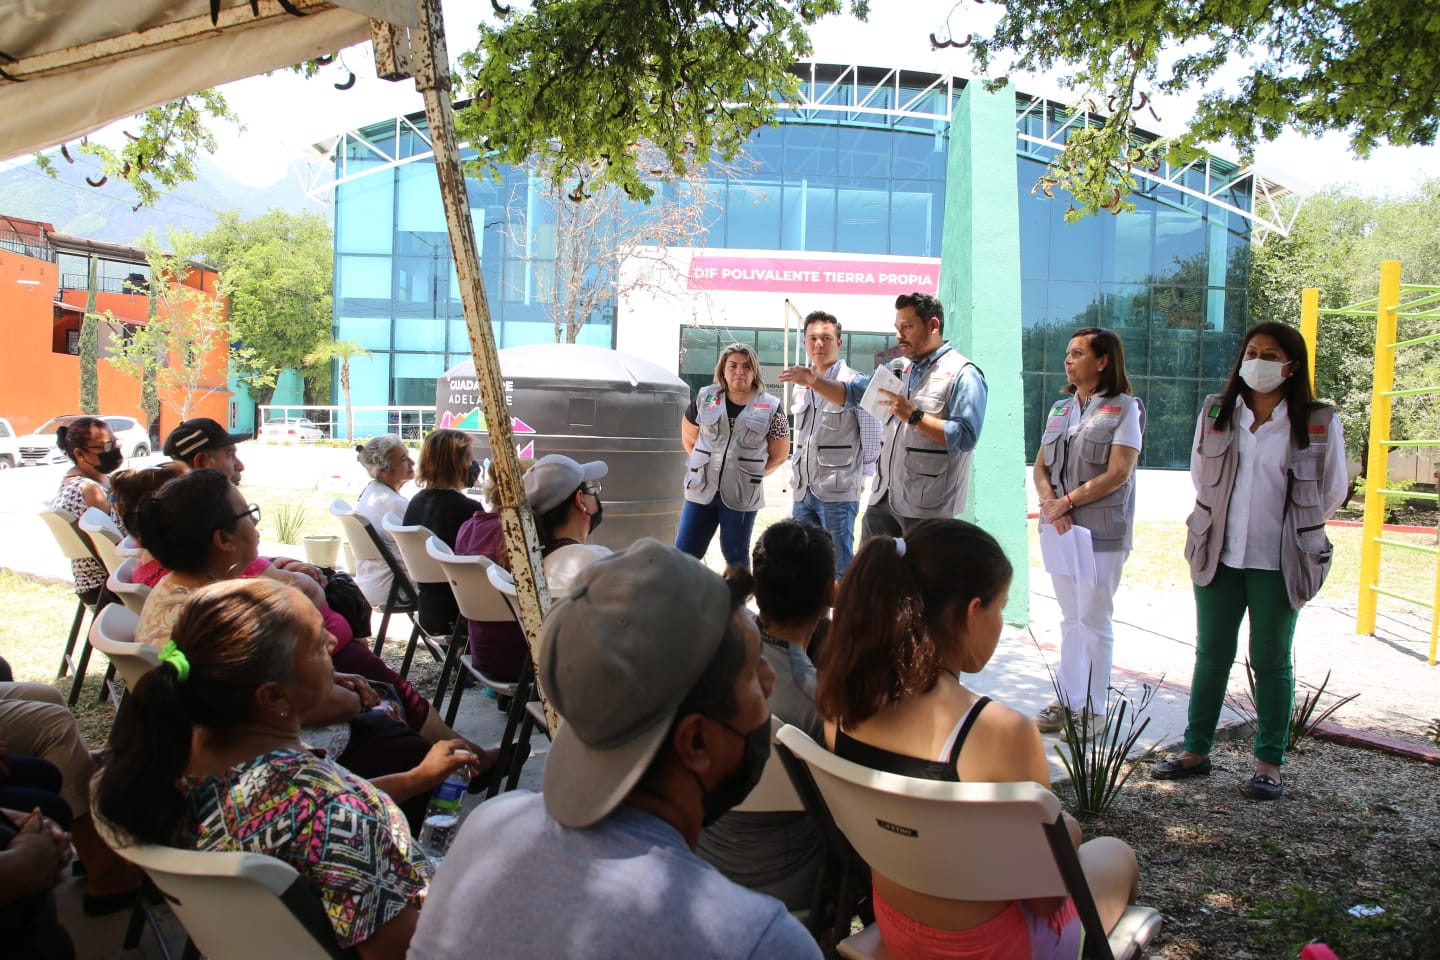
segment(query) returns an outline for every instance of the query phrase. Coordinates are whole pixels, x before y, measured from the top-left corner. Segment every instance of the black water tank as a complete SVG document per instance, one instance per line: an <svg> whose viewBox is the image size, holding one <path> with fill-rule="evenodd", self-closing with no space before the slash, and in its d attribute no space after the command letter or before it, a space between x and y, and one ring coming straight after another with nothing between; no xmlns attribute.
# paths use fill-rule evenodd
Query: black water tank
<svg viewBox="0 0 1440 960"><path fill-rule="evenodd" d="M685 455L679 436L680 418L689 400L689 389L679 377L650 362L612 350L575 344L541 344L507 348L497 351L518 450L537 459L549 454L563 454L581 462L604 459L610 470L603 483L604 521L592 540L617 550L646 535L670 544L674 539L681 509ZM476 436L476 458L487 463L490 451L473 360L466 360L439 377L437 392L437 426L464 430Z"/></svg>

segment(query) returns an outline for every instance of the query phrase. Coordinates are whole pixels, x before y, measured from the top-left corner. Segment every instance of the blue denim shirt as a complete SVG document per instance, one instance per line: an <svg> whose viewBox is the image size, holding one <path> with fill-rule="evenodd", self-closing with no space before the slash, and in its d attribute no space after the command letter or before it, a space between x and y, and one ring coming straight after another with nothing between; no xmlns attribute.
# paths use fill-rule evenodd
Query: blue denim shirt
<svg viewBox="0 0 1440 960"><path fill-rule="evenodd" d="M978 442L985 416L988 388L982 373L976 365L968 364L962 370L947 399L943 426L947 449L953 452L972 451ZM942 355L953 348L947 340L936 350L910 365L906 387L908 397L927 372ZM869 385L871 377L861 377L846 384L845 405L857 406Z"/></svg>

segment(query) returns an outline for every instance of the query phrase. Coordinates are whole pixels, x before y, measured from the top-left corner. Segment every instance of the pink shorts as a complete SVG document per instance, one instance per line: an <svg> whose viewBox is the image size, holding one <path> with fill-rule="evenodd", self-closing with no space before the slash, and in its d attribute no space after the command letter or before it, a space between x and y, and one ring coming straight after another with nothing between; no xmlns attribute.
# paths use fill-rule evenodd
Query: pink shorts
<svg viewBox="0 0 1440 960"><path fill-rule="evenodd" d="M1037 915L1020 902L1013 902L998 915L977 927L962 931L940 930L923 925L900 913L876 893L873 897L877 922L886 948L895 960L1074 960L1079 957L1081 946L1081 925L1073 901L1068 901L1048 918Z"/></svg>

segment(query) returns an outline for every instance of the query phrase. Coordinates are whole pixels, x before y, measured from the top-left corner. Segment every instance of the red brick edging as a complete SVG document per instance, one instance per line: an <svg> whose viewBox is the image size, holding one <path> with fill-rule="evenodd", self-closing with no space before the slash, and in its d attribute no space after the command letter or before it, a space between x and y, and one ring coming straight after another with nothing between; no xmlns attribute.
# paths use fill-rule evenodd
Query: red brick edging
<svg viewBox="0 0 1440 960"><path fill-rule="evenodd" d="M1354 730L1327 722L1319 725L1314 732L1317 737L1346 745L1375 750L1440 767L1440 750L1433 746L1415 743L1371 732Z"/></svg>

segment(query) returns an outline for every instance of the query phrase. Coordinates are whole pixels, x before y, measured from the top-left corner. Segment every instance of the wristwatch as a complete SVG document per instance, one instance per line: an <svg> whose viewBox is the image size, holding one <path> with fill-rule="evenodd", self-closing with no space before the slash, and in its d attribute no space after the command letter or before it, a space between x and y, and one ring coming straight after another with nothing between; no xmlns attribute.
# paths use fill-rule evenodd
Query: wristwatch
<svg viewBox="0 0 1440 960"><path fill-rule="evenodd" d="M906 421L912 426L918 425L924 417L924 412L918 408L914 408Z"/></svg>

